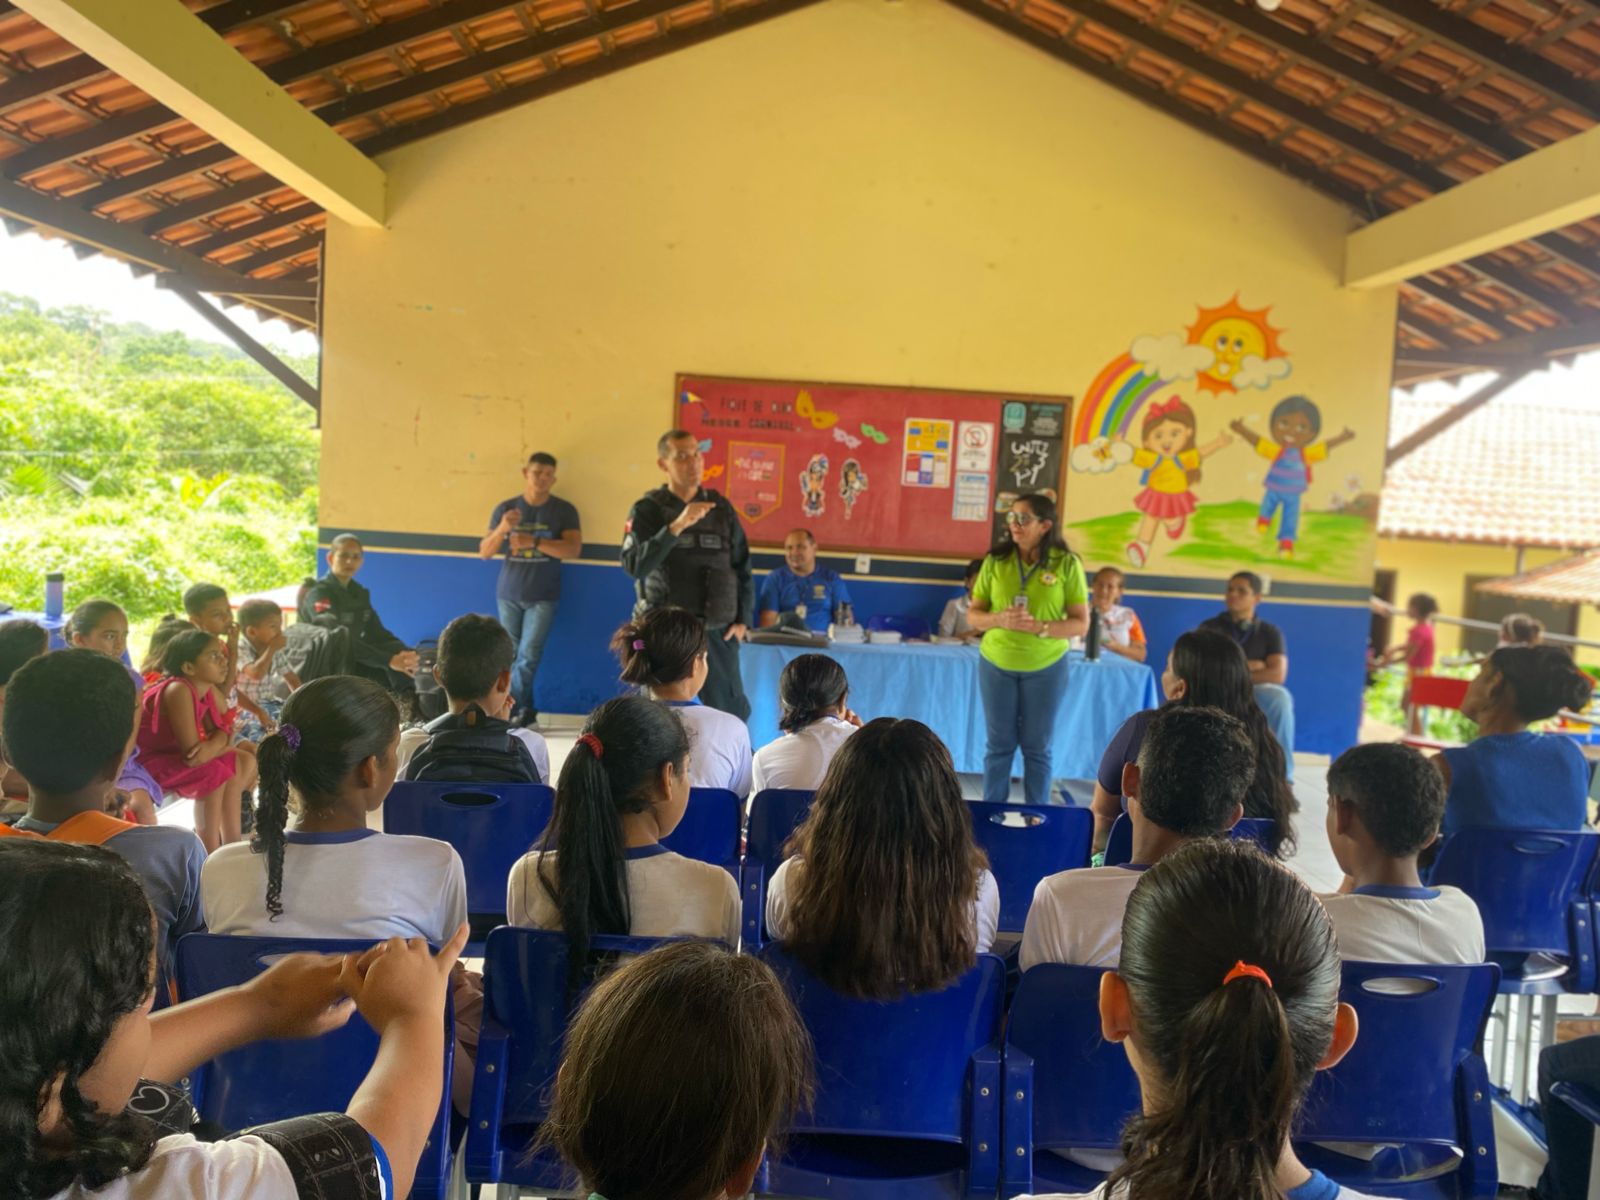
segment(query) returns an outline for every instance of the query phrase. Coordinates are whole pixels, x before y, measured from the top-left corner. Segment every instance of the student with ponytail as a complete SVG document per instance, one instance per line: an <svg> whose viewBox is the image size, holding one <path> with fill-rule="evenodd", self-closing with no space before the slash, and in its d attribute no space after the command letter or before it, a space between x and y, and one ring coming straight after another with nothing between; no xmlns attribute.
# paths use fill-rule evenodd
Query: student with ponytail
<svg viewBox="0 0 1600 1200"><path fill-rule="evenodd" d="M752 756L748 730L742 718L705 704L698 698L708 676L708 637L704 619L681 608L667 607L650 610L626 622L613 636L610 647L621 665L621 679L676 710L690 736L689 786L730 789L742 799L749 795L752 782Z"/></svg>
<svg viewBox="0 0 1600 1200"><path fill-rule="evenodd" d="M847 707L848 681L841 665L825 654L804 654L786 664L779 679L782 736L756 753L753 765L753 788L757 792L770 788L815 790L819 786L835 753L847 738L862 726L861 719Z"/></svg>
<svg viewBox="0 0 1600 1200"><path fill-rule="evenodd" d="M552 818L537 846L511 870L506 911L511 924L564 931L569 939L572 980L577 981L586 966L590 936L604 934L716 938L737 947L741 921L738 889L730 875L721 868L679 856L659 843L679 824L688 802L690 745L678 710L637 695L610 700L592 713L560 773Z"/></svg>
<svg viewBox="0 0 1600 1200"><path fill-rule="evenodd" d="M1216 840L1191 843L1166 856L1143 876L1126 905L1119 967L1102 978L1099 1009L1105 1038L1125 1043L1143 1095L1143 1112L1130 1120L1122 1137L1123 1164L1111 1172L1099 1196L1139 1200L1360 1200L1299 1161L1288 1138L1315 1071L1336 1065L1356 1039L1356 1014L1339 1000L1340 960L1332 929L1320 902L1301 881L1249 843Z"/></svg>
<svg viewBox="0 0 1600 1200"><path fill-rule="evenodd" d="M442 946L467 918L464 869L454 848L436 839L382 833L368 826L368 815L378 810L396 777L399 722L395 701L380 685L359 676L331 676L314 680L292 694L283 706L279 728L261 742L257 826L253 840L213 852L202 871L202 899L211 933L319 938L421 938Z"/></svg>

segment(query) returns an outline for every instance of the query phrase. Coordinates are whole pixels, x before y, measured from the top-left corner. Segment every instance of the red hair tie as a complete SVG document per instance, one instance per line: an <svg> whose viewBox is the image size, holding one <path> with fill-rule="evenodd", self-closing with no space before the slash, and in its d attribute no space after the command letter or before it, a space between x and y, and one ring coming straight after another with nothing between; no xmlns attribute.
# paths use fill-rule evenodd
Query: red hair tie
<svg viewBox="0 0 1600 1200"><path fill-rule="evenodd" d="M595 733L583 733L577 740L577 744L584 745L588 747L596 759L601 759L604 753L603 744Z"/></svg>
<svg viewBox="0 0 1600 1200"><path fill-rule="evenodd" d="M1271 978L1261 967L1249 964L1239 960L1225 975L1222 982L1224 987L1237 979L1248 977L1254 977L1265 983L1270 988L1274 987Z"/></svg>

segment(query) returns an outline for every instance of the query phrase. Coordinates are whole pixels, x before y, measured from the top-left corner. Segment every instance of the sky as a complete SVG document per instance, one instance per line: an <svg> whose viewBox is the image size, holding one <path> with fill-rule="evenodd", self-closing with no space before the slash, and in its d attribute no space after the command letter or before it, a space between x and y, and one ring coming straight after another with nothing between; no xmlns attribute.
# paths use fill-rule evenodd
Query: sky
<svg viewBox="0 0 1600 1200"><path fill-rule="evenodd" d="M62 241L43 239L31 233L8 237L0 226L0 291L31 296L46 308L82 304L108 312L114 322L140 322L155 329L180 331L194 338L231 346L227 339L174 294L154 287L153 276L138 280L124 263L101 255L79 260ZM1527 378L1504 394L1526 398L1536 395L1542 403L1589 407L1600 402L1600 351L1579 357L1571 368L1555 366ZM315 335L281 321L264 321L244 307L234 307L227 314L257 340L280 351L300 355L318 354ZM1494 376L1486 373L1467 376L1456 382L1435 382L1422 385L1414 393L1420 397L1463 398Z"/></svg>
<svg viewBox="0 0 1600 1200"><path fill-rule="evenodd" d="M126 264L100 254L80 260L62 240L45 240L32 232L9 237L0 226L0 291L32 297L45 308L81 305L105 311L115 323L139 322L157 330L176 330L197 339L227 345L233 344L177 296L154 286L154 277L136 278ZM302 355L317 355L318 345L314 334L279 320L264 321L242 305L227 310L227 316L258 341L281 352Z"/></svg>

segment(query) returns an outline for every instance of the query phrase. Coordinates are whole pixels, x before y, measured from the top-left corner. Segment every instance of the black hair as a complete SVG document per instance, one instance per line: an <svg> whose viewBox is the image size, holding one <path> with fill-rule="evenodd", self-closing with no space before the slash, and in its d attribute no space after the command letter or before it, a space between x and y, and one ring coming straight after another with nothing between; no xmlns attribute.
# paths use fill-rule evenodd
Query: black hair
<svg viewBox="0 0 1600 1200"><path fill-rule="evenodd" d="M1045 493L1034 492L1017 497L1012 505L1026 503L1039 520L1049 522L1051 527L1040 547L1041 561L1053 561L1058 559L1075 557L1065 540L1055 500ZM1001 531L990 548L989 556L998 558L1010 555L1015 548L1008 523L1003 523Z"/></svg>
<svg viewBox="0 0 1600 1200"><path fill-rule="evenodd" d="M25 663L45 653L49 643L49 632L42 626L30 620L18 618L0 622L0 687L6 686L15 672Z"/></svg>
<svg viewBox="0 0 1600 1200"><path fill-rule="evenodd" d="M1568 651L1553 645L1501 647L1492 653L1488 661L1511 691L1513 709L1522 720L1531 722L1552 717L1561 709L1581 710L1586 707L1594 689L1594 681L1576 666Z"/></svg>
<svg viewBox="0 0 1600 1200"><path fill-rule="evenodd" d="M638 686L654 688L668 686L687 678L693 671L696 658L709 650L704 618L682 608L664 607L651 610L624 623L611 638L610 648L619 660L622 681Z"/></svg>
<svg viewBox="0 0 1600 1200"><path fill-rule="evenodd" d="M162 670L162 663L167 645L177 635L194 629L190 622L173 614L168 613L161 617L151 635L141 667L143 674Z"/></svg>
<svg viewBox="0 0 1600 1200"><path fill-rule="evenodd" d="M329 543L330 552L336 547L343 544L352 544L364 551L364 546L360 539L353 533L346 532L335 536Z"/></svg>
<svg viewBox="0 0 1600 1200"><path fill-rule="evenodd" d="M1214 836L1226 832L1235 807L1243 805L1257 768L1255 748L1243 723L1223 710L1208 706L1177 705L1158 710L1145 729L1138 757L1140 776L1138 801L1143 816L1157 826L1186 837Z"/></svg>
<svg viewBox="0 0 1600 1200"><path fill-rule="evenodd" d="M70 649L32 659L16 671L8 685L3 717L3 738L8 758L33 788L48 794L65 794L80 790L121 762L136 723L138 693L127 670L118 662L92 649Z"/></svg>
<svg viewBox="0 0 1600 1200"><path fill-rule="evenodd" d="M1333 762L1326 775L1329 797L1352 806L1363 826L1386 856L1397 859L1415 856L1437 836L1445 809L1447 791L1440 772L1416 749L1397 743L1370 743L1349 748Z"/></svg>
<svg viewBox="0 0 1600 1200"><path fill-rule="evenodd" d="M0 1011L10 1015L0 1026L0 1173L15 1200L44 1200L77 1184L90 1192L145 1166L160 1133L153 1123L128 1111L102 1112L81 1091L81 1079L99 1057L119 1020L138 1009L152 992L155 933L151 910L138 875L123 857L101 847L24 838L0 839ZM46 1149L38 1125L56 1075L61 1075L60 1102L65 1125L62 1149Z"/></svg>
<svg viewBox="0 0 1600 1200"><path fill-rule="evenodd" d="M796 533L803 534L807 540L808 544L816 545L817 539L812 531L803 527L797 527L789 531L791 532L786 537Z"/></svg>
<svg viewBox="0 0 1600 1200"><path fill-rule="evenodd" d="M810 1100L813 1056L811 1041L782 983L764 962L705 943L686 942L664 946L626 961L595 986L569 1024L550 1111L540 1130L539 1143L553 1147L580 1172L583 1189L617 1200L702 1200L725 1189L731 1179L771 1143L774 1158L791 1115Z"/></svg>
<svg viewBox="0 0 1600 1200"><path fill-rule="evenodd" d="M1424 619L1437 613L1440 608L1438 601L1429 593L1416 593L1410 597L1407 603L1408 611L1414 612Z"/></svg>
<svg viewBox="0 0 1600 1200"><path fill-rule="evenodd" d="M549 453L540 451L530 455L526 465L530 466L539 465L554 468L558 466L557 459Z"/></svg>
<svg viewBox="0 0 1600 1200"><path fill-rule="evenodd" d="M1251 571L1239 571L1229 576L1229 583L1239 580L1245 581L1253 593L1258 597L1262 596L1264 591L1264 582L1260 575Z"/></svg>
<svg viewBox="0 0 1600 1200"><path fill-rule="evenodd" d="M1544 623L1528 613L1511 613L1502 619L1500 627L1501 638L1513 645L1538 645L1544 634Z"/></svg>
<svg viewBox="0 0 1600 1200"><path fill-rule="evenodd" d="M1125 574L1120 568L1110 565L1106 565L1096 570L1092 578L1091 582L1097 582L1102 577L1108 575L1112 575L1118 578L1125 578Z"/></svg>
<svg viewBox="0 0 1600 1200"><path fill-rule="evenodd" d="M80 603L71 613L66 623L69 634L76 637L89 637L105 618L113 614L125 615L123 609L117 603L104 599L93 599Z"/></svg>
<svg viewBox="0 0 1600 1200"><path fill-rule="evenodd" d="M275 601L262 598L253 598L242 602L237 611L237 620L242 629L256 626L275 615L281 615L282 609Z"/></svg>
<svg viewBox="0 0 1600 1200"><path fill-rule="evenodd" d="M218 600L227 600L227 590L219 585L206 583L197 583L188 588L183 594L182 601L185 612L192 618L197 617L211 604Z"/></svg>
<svg viewBox="0 0 1600 1200"><path fill-rule="evenodd" d="M1313 439L1321 433L1322 417L1319 407L1304 395L1295 395L1286 398L1278 403L1272 411L1269 424L1287 416L1298 414L1305 416L1311 427L1311 435Z"/></svg>
<svg viewBox="0 0 1600 1200"><path fill-rule="evenodd" d="M981 558L969 560L964 570L963 579L964 582L969 581L977 577L981 572L985 560Z"/></svg>
<svg viewBox="0 0 1600 1200"><path fill-rule="evenodd" d="M160 660L160 670L164 676L179 677L183 675L183 667L194 662L214 642L219 640L217 636L206 631L192 627L174 632L163 648Z"/></svg>
<svg viewBox="0 0 1600 1200"><path fill-rule="evenodd" d="M375 682L356 676L327 676L311 681L293 692L283 706L278 729L261 740L258 750L259 776L256 827L251 849L267 855L266 907L274 920L283 913L281 895L285 837L291 787L303 814L328 808L354 769L368 757L382 757L398 735L399 715L392 696Z"/></svg>
<svg viewBox="0 0 1600 1200"><path fill-rule="evenodd" d="M589 939L596 934L627 934L632 926L621 815L646 812L655 800L654 787L664 765L679 773L686 771L690 742L681 720L670 707L637 695L610 700L592 711L582 732L600 742L599 752L583 736L567 756L558 781L551 819L537 845L537 881L559 911L569 950L569 988L577 989L587 965Z"/></svg>
<svg viewBox="0 0 1600 1200"><path fill-rule="evenodd" d="M452 700L475 700L486 696L493 688L500 674L511 668L516 656L516 646L505 628L494 618L479 614L465 614L454 619L443 630L438 643L438 681Z"/></svg>
<svg viewBox="0 0 1600 1200"><path fill-rule="evenodd" d="M1173 672L1186 684L1183 697L1169 705L1214 707L1242 721L1255 748L1256 769L1244 802L1246 817L1272 819L1273 825L1267 843L1275 854L1290 854L1295 844L1292 820L1295 800L1287 779L1286 753L1271 730L1256 699L1245 653L1234 639L1215 630L1202 628L1179 635L1171 652Z"/></svg>
<svg viewBox="0 0 1600 1200"><path fill-rule="evenodd" d="M824 716L836 711L848 695L848 681L842 666L835 660L823 654L812 653L798 656L785 665L780 676L779 696L781 709L779 728L785 732L797 732Z"/></svg>
<svg viewBox="0 0 1600 1200"><path fill-rule="evenodd" d="M694 438L694 434L687 430L680 428L675 428L669 430L661 435L656 445L658 459L666 459L671 449L671 443L678 440Z"/></svg>
<svg viewBox="0 0 1600 1200"><path fill-rule="evenodd" d="M1179 848L1146 871L1126 902L1118 974L1126 984L1132 1013L1132 1039L1158 1079L1145 1093L1146 1111L1127 1122L1121 1143L1125 1161L1107 1177L1106 1194L1127 1194L1143 1200L1282 1200L1275 1174L1300 1103L1335 1034L1341 963L1330 922L1320 901L1298 878L1247 842L1208 838ZM1240 961L1264 970L1271 983L1253 976L1223 981Z"/></svg>

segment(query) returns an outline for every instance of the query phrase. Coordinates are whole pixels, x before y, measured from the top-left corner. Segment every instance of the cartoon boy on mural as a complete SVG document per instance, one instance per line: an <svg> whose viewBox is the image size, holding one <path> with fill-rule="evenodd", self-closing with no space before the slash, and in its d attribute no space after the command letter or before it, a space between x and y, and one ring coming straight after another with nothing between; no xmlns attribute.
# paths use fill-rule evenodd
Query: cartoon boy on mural
<svg viewBox="0 0 1600 1200"><path fill-rule="evenodd" d="M1201 478L1200 461L1231 443L1233 439L1224 431L1204 446L1196 447L1196 419L1192 408L1176 396L1147 409L1141 426L1141 446L1133 453L1132 464L1142 469L1144 489L1134 498L1134 506L1144 514L1134 541L1125 548L1128 560L1136 568L1144 567L1158 529L1164 525L1170 538L1176 540L1184 534L1188 517L1198 505L1190 486Z"/></svg>
<svg viewBox="0 0 1600 1200"><path fill-rule="evenodd" d="M815 454L810 458L804 471L800 476L800 484L802 492L802 511L805 516L814 518L822 515L825 508L825 490L830 459L824 454Z"/></svg>
<svg viewBox="0 0 1600 1200"><path fill-rule="evenodd" d="M1269 531L1274 513L1281 512L1277 537L1280 557L1292 559L1297 538L1302 499L1312 480L1312 464L1325 460L1332 449L1355 438L1355 434L1347 428L1325 441L1318 441L1323 418L1317 405L1305 396L1296 395L1286 398L1274 407L1269 421L1270 437L1263 437L1252 431L1242 419L1233 421L1230 426L1240 437L1253 444L1257 454L1273 461L1265 479L1265 491L1257 521L1257 532Z"/></svg>
<svg viewBox="0 0 1600 1200"><path fill-rule="evenodd" d="M841 470L840 494L845 506L846 520L852 518L854 505L860 494L868 489L868 477L862 469L858 460L854 458L848 458L842 463Z"/></svg>

